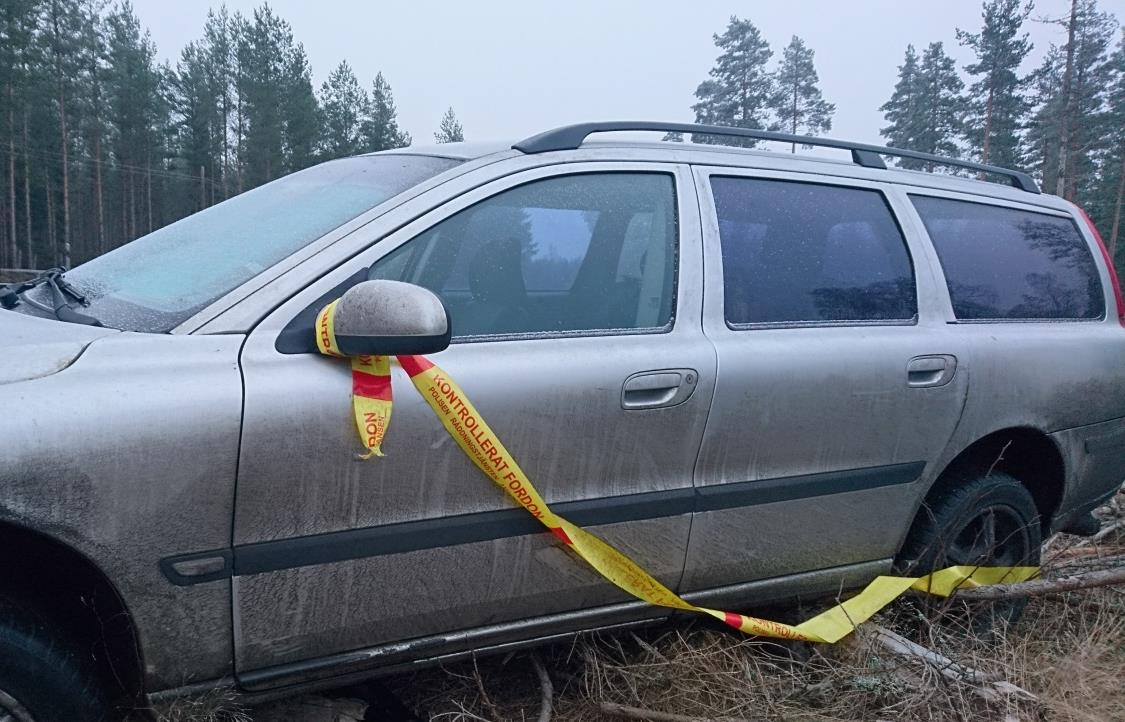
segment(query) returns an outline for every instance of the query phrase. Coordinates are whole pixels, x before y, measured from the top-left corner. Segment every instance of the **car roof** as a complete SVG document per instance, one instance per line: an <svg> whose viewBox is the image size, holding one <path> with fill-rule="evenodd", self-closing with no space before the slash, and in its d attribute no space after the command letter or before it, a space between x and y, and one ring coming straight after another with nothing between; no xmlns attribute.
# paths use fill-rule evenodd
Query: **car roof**
<svg viewBox="0 0 1125 722"><path fill-rule="evenodd" d="M639 140L603 136L597 140L585 140L577 148L551 151L539 154L556 160L567 157L578 158L595 154L601 159L644 160L776 170L786 170L892 183L919 188L958 192L1017 202L1069 213L1071 209L1067 202L1054 195L1029 192L1004 183L982 180L965 175L890 167L883 169L859 166L844 155L835 157L804 152L791 153L787 142L783 153L773 150L688 142ZM392 154L422 155L469 161L496 155L509 156L520 153L515 148L520 141L496 140L422 145L382 151L377 155Z"/></svg>

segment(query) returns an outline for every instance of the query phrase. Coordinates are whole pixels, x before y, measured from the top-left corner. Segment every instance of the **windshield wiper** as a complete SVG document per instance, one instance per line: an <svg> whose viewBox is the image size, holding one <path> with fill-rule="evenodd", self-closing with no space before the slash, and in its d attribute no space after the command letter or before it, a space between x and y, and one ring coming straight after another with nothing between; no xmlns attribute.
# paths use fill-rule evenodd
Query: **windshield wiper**
<svg viewBox="0 0 1125 722"><path fill-rule="evenodd" d="M89 300L64 278L65 269L60 266L46 270L29 280L0 285L0 305L7 309L13 309L22 301L38 309L53 314L59 321L95 326L102 326L101 322L93 317L74 310L72 306L75 302L82 306L89 306ZM26 297L24 293L45 284L50 289L52 305L48 306Z"/></svg>

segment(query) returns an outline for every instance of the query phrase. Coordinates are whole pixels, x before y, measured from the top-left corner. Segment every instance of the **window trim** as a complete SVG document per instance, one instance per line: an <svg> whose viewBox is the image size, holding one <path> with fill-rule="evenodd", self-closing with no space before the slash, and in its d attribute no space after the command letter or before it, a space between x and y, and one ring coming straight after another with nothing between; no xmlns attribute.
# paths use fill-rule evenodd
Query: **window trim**
<svg viewBox="0 0 1125 722"><path fill-rule="evenodd" d="M768 174L757 172L751 174L731 173L729 168L705 168L701 181L706 190L706 197L700 197L701 206L705 206L715 225L714 229L715 239L718 245L718 283L721 293L717 311L727 329L735 332L761 330L819 328L862 327L914 327L920 324L921 306L918 265L905 228L895 209L891 196L883 185L857 179L854 183L845 178L833 178L798 176L787 174ZM910 318L896 319L732 322L726 316L726 295L721 238L718 228L719 219L711 181L716 178L783 182L867 191L878 194L898 232L909 263L914 289L915 314Z"/></svg>
<svg viewBox="0 0 1125 722"><path fill-rule="evenodd" d="M1106 286L1097 259L1081 226L1069 211L1031 204L1011 202L1004 199L974 196L967 198L963 194L939 192L916 192L907 189L903 194L911 211L917 217L921 232L934 252L934 261L941 278L941 285L949 300L951 316L945 321L949 325L1043 324L1091 324L1104 323L1108 316L1108 305L1106 301ZM986 206L1027 213L1037 214L1069 221L1090 255L1103 299L1101 315L1096 317L1073 317L1053 318L1049 317L991 318L958 318L944 263L922 215L913 201L914 196Z"/></svg>
<svg viewBox="0 0 1125 722"><path fill-rule="evenodd" d="M593 337L615 337L641 335L689 333L699 329L690 322L702 311L703 271L697 200L691 189L690 168L684 164L659 161L615 161L595 160L545 163L538 159L533 163L517 158L518 164L506 172L477 181L470 187L447 195L426 212L416 215L411 221L380 233L378 228L372 228L351 255L317 277L311 279L263 318L254 332L278 334L304 309L361 269L366 269L398 248L460 211L507 190L538 180L577 175L614 173L619 174L653 173L669 176L672 182L673 208L676 215L676 260L673 278L672 316L665 326L640 329L607 329L465 336L454 339L453 344Z"/></svg>

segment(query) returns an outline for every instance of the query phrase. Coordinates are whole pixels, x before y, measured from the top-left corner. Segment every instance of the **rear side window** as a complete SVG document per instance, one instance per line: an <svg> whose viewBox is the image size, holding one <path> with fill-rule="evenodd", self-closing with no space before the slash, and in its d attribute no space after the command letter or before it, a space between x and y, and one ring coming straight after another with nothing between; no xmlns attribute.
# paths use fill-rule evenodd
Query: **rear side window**
<svg viewBox="0 0 1125 722"><path fill-rule="evenodd" d="M1089 249L1072 219L1015 209L963 201L912 195L911 199L924 223L943 267L955 315L963 320L1001 320L1096 319L1104 316L1104 296L1097 269Z"/></svg>
<svg viewBox="0 0 1125 722"><path fill-rule="evenodd" d="M716 205L724 271L725 314L728 324L910 321L916 316L915 282L910 258L902 235L882 195L878 191L785 181L726 177L714 177L711 183Z"/></svg>

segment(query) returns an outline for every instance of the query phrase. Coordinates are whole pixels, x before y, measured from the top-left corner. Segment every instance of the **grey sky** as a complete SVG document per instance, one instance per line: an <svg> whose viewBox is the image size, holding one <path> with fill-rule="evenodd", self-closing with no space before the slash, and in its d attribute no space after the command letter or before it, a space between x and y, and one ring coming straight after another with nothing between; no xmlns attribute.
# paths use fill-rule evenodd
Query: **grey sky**
<svg viewBox="0 0 1125 722"><path fill-rule="evenodd" d="M289 21L309 55L317 87L345 57L366 87L380 70L392 85L402 126L420 143L429 143L445 109L452 104L470 140L522 137L552 126L580 120L617 119L692 120L693 90L705 78L717 53L711 34L722 31L731 13L753 20L773 48L775 62L792 35L800 35L814 51L824 97L838 106L831 136L879 143L878 129L884 121L878 109L891 93L906 45L942 41L961 67L972 58L969 50L956 45L955 28L979 30L980 0L937 0L925 3L902 0L792 0L785 2L693 0L689 3L573 0L563 3L539 3L527 0L487 2L345 2L341 0L272 0L274 12ZM136 11L157 45L160 57L175 61L185 43L200 36L208 7L220 5L206 0L132 0ZM1027 65L1034 68L1048 44L1065 42L1063 28L1033 22L1027 27L1036 47ZM1061 16L1069 10L1070 0L1038 0L1035 15ZM262 0L227 0L228 9L249 15ZM1099 7L1125 20L1125 0L1100 0Z"/></svg>

